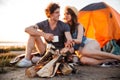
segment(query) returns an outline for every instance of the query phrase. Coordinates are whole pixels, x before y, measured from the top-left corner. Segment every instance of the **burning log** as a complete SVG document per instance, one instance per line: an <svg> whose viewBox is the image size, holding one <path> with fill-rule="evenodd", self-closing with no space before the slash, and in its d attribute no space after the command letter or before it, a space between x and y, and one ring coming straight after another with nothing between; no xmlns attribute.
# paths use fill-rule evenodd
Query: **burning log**
<svg viewBox="0 0 120 80"><path fill-rule="evenodd" d="M37 63L38 64L48 61L50 61L52 58L52 56L55 52L56 48L52 45L48 44L47 47L46 53L44 55Z"/></svg>
<svg viewBox="0 0 120 80"><path fill-rule="evenodd" d="M55 74L60 64L61 63L57 63L57 60L61 57L59 56L58 56L53 59L48 63L44 66L43 67L43 68L38 71L37 74L39 77L53 77Z"/></svg>
<svg viewBox="0 0 120 80"><path fill-rule="evenodd" d="M29 68L27 68L27 70L25 72L26 76L31 77L35 77L37 75L40 77L53 77L58 70L59 70L59 73L60 71L63 75L67 75L73 72L74 69L75 71L74 67L71 67L68 63L68 61L67 56L72 54L67 50L69 49L65 48L61 50L60 51L52 47L50 47L45 54L38 62L36 65Z"/></svg>
<svg viewBox="0 0 120 80"><path fill-rule="evenodd" d="M72 67L67 64L67 63L63 63L62 65L61 63L60 70L63 75L67 75L71 73L72 73L73 69L71 68Z"/></svg>

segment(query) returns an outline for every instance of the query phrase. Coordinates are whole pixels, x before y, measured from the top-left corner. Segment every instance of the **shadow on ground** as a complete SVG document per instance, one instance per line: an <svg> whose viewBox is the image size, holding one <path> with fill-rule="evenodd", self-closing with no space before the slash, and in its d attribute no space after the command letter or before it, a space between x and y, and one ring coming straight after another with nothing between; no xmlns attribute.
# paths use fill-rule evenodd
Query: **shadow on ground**
<svg viewBox="0 0 120 80"><path fill-rule="evenodd" d="M25 75L25 68L18 68L12 67L6 68L10 70L6 73L2 74L0 74L0 80L120 80L120 66L114 67L116 66L111 67L107 67L93 66L74 66L77 68L78 72L76 74L72 74L64 76L56 76L52 78L41 78L39 77L29 78L26 76Z"/></svg>

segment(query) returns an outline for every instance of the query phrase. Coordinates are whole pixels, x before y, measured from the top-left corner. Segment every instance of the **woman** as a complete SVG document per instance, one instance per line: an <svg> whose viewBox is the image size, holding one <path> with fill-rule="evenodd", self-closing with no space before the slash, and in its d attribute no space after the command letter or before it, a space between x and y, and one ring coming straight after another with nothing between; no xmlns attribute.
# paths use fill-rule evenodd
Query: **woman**
<svg viewBox="0 0 120 80"><path fill-rule="evenodd" d="M100 46L98 42L95 40L87 38L84 36L84 30L83 26L79 23L77 21L77 16L78 12L76 8L71 6L67 6L65 9L64 16L64 21L69 24L70 28L71 28L70 31L72 35L73 40L75 44L73 47L74 47L74 50L78 51L80 55L80 52L82 56L80 57L80 61L84 64L91 65L95 65L110 61L116 60L120 60L120 56L119 55L115 55L110 53L104 52L100 50Z"/></svg>

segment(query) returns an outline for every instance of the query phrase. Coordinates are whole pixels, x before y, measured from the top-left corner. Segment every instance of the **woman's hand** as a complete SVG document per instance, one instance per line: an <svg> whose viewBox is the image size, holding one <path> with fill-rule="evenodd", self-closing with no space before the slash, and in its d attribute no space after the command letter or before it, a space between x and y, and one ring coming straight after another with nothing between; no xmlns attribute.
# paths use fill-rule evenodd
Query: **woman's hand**
<svg viewBox="0 0 120 80"><path fill-rule="evenodd" d="M78 39L73 39L74 44L80 44L82 42Z"/></svg>
<svg viewBox="0 0 120 80"><path fill-rule="evenodd" d="M71 53L75 53L73 52L75 51L73 47L71 47L70 49L69 47L69 52Z"/></svg>

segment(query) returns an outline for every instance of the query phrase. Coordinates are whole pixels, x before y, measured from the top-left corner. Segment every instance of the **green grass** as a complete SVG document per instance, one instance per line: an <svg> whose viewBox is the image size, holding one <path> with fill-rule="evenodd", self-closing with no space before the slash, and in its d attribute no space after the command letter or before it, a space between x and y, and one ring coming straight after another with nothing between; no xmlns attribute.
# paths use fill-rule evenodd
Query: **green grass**
<svg viewBox="0 0 120 80"><path fill-rule="evenodd" d="M5 67L10 67L11 66L10 63L11 59L12 59L18 55L19 54L6 53L0 53L0 73L6 73L7 71L6 72Z"/></svg>
<svg viewBox="0 0 120 80"><path fill-rule="evenodd" d="M10 51L24 51L25 50L25 46L11 46L7 47L8 46L4 47L0 47L0 53L8 53Z"/></svg>
<svg viewBox="0 0 120 80"><path fill-rule="evenodd" d="M25 46L20 47L18 46L12 46L8 49L11 51L21 51L25 50Z"/></svg>
<svg viewBox="0 0 120 80"><path fill-rule="evenodd" d="M10 63L11 59L15 58L18 54L14 54L9 52L12 51L25 51L25 46L0 46L0 73L5 73L9 70L6 70L6 67L11 67L12 65Z"/></svg>

